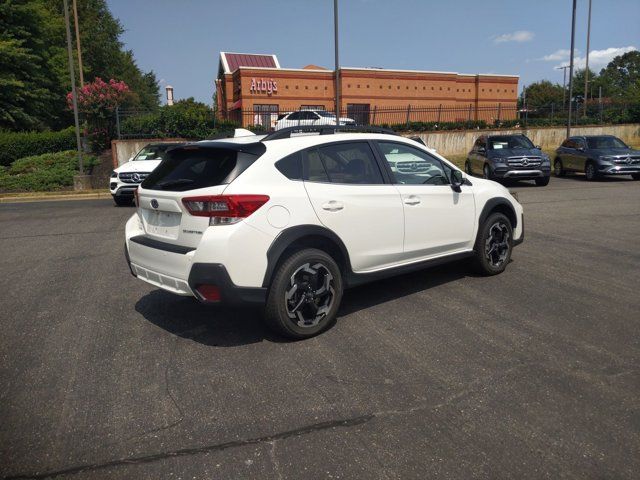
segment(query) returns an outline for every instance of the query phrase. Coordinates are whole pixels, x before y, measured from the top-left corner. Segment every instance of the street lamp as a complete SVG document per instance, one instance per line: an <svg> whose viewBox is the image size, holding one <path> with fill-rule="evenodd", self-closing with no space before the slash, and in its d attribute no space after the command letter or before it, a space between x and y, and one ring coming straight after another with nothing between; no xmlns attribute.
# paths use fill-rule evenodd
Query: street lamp
<svg viewBox="0 0 640 480"><path fill-rule="evenodd" d="M572 110L573 80L574 56L575 34L576 6L576 0L573 0L572 5L572 20L571 41L570 60L569 73L569 105L568 112L567 129L566 133L567 139L570 135L571 123Z"/></svg>
<svg viewBox="0 0 640 480"><path fill-rule="evenodd" d="M334 33L335 67L335 106L336 126L339 126L340 122L340 85L339 62L339 52L338 47L339 43L338 38L338 0L334 0Z"/></svg>
<svg viewBox="0 0 640 480"><path fill-rule="evenodd" d="M565 66L556 67L556 69L560 70L561 68L563 71L563 109L567 108L566 107L566 69L570 67L567 65Z"/></svg>

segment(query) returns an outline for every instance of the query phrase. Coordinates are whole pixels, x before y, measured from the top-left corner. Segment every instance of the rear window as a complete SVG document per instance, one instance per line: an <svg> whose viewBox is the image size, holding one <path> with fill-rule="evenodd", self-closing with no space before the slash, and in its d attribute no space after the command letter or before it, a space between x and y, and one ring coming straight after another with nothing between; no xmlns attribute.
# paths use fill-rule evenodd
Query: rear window
<svg viewBox="0 0 640 480"><path fill-rule="evenodd" d="M168 152L165 159L142 183L142 187L146 189L173 191L185 191L230 183L258 158L258 155L221 148L208 148L189 147Z"/></svg>

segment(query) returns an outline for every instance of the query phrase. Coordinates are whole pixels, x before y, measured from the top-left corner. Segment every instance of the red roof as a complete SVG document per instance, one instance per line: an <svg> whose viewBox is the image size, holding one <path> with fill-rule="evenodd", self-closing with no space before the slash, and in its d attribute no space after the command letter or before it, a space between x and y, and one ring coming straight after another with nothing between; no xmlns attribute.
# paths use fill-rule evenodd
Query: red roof
<svg viewBox="0 0 640 480"><path fill-rule="evenodd" d="M225 73L232 73L240 67L252 67L275 68L279 68L279 64L275 55L249 54L229 53L221 52L221 56L223 60L224 67L226 71Z"/></svg>

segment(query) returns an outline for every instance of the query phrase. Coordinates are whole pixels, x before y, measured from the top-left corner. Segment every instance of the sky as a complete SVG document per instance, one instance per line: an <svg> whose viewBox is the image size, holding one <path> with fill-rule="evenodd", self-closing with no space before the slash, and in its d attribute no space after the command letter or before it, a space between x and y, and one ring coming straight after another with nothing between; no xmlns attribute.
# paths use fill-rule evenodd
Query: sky
<svg viewBox="0 0 640 480"><path fill-rule="evenodd" d="M554 68L569 63L572 0L339 0L339 45L340 65L347 67L372 67L469 73L515 74L520 76L519 87L543 79L563 83L563 72ZM211 105L220 51L276 54L283 68L300 68L311 63L333 69L334 61L333 0L107 0L112 14L118 18L125 29L122 39L143 71L154 70L164 92L164 85L173 85L175 99L191 97ZM640 47L640 0L593 0L589 66L597 72L617 55ZM584 66L586 43L588 0L577 0L575 65Z"/></svg>

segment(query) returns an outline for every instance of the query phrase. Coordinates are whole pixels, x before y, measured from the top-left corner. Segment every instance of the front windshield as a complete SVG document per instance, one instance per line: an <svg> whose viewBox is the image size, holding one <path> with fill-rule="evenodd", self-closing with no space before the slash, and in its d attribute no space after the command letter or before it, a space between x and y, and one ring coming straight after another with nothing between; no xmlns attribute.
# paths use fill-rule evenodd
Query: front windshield
<svg viewBox="0 0 640 480"><path fill-rule="evenodd" d="M143 160L163 160L165 153L170 146L171 145L147 145L135 156L134 161Z"/></svg>
<svg viewBox="0 0 640 480"><path fill-rule="evenodd" d="M621 140L616 137L610 136L599 136L595 137L587 137L588 148L593 149L621 148L628 148L628 146Z"/></svg>
<svg viewBox="0 0 640 480"><path fill-rule="evenodd" d="M516 136L497 136L489 137L488 142L489 150L510 149L530 149L535 148L531 141L525 136L518 135Z"/></svg>

